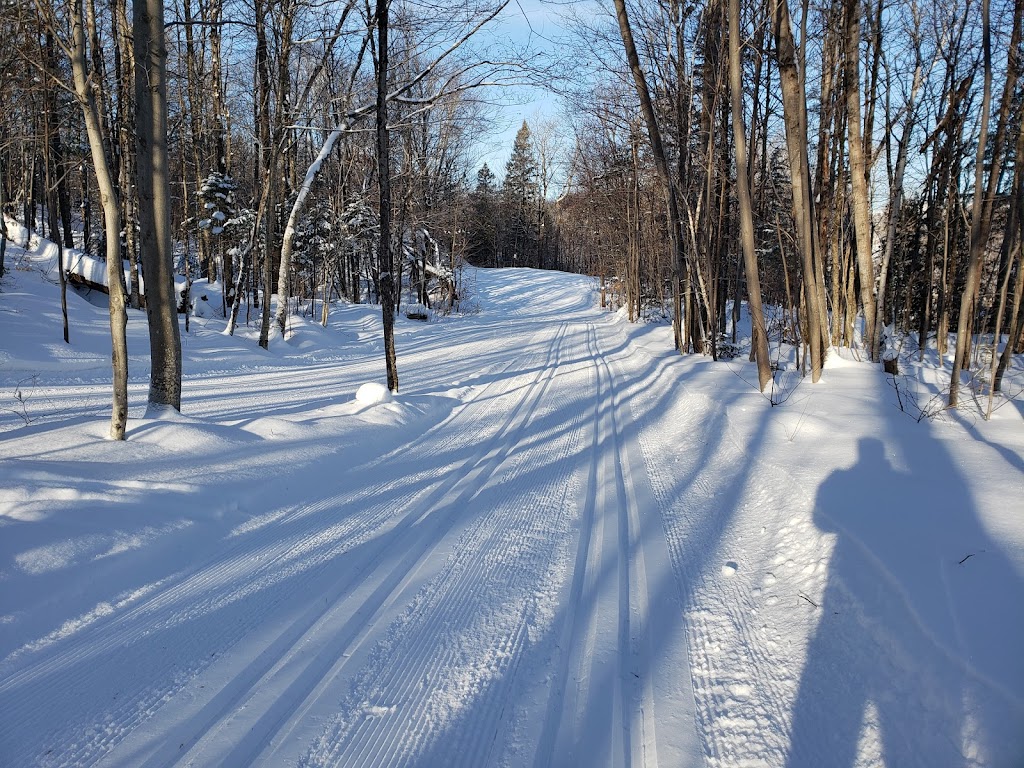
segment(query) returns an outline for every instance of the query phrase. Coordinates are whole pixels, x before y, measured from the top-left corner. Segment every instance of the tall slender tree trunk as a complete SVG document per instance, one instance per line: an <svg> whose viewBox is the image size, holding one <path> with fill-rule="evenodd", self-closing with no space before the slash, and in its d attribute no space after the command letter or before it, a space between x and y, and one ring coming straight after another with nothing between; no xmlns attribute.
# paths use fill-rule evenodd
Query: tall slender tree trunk
<svg viewBox="0 0 1024 768"><path fill-rule="evenodd" d="M802 116L806 108L805 93L797 67L796 53L788 7L786 0L772 0L776 43L776 54L782 92L783 112L792 188L794 217L802 260L810 353L812 382L817 382L820 378L823 361L823 332L821 318L820 298L823 293L823 276L816 266L814 253L813 206L809 184L806 123Z"/></svg>
<svg viewBox="0 0 1024 768"><path fill-rule="evenodd" d="M216 170L223 175L229 175L228 129L225 102L225 81L222 69L222 44L223 0L210 0L205 7L210 30L211 71L213 80L212 98L214 127L214 145ZM235 294L235 278L234 257L220 244L219 248L220 256L222 281L226 305L233 310ZM217 278L217 257L211 257L207 265L207 281L214 282Z"/></svg>
<svg viewBox="0 0 1024 768"><path fill-rule="evenodd" d="M148 402L150 411L166 408L180 409L181 387L181 350L174 280L170 209L170 183L167 144L168 119L166 93L166 48L164 36L163 0L133 0L133 26L135 65L136 129L140 239L150 343L151 370Z"/></svg>
<svg viewBox="0 0 1024 768"><path fill-rule="evenodd" d="M907 116L902 136L898 145L896 165L891 187L889 208L887 217L886 236L879 276L879 283L875 325L879 330L884 323L883 317L890 261L894 251L898 224L901 213L903 200L903 187L908 157L908 148L916 116L915 98L923 80L923 69L919 58L916 66L911 92L906 106Z"/></svg>
<svg viewBox="0 0 1024 768"><path fill-rule="evenodd" d="M683 335L683 302L681 296L687 268L682 239L681 222L675 183L670 175L661 132L644 72L641 68L624 0L614 0L618 24L626 55L645 122L659 176L665 189L668 211L670 245L674 258L674 269L673 288L674 298L673 329L676 349L684 353L688 348Z"/></svg>
<svg viewBox="0 0 1024 768"><path fill-rule="evenodd" d="M261 328L259 345L265 349L269 348L269 336L271 319L270 304L273 291L273 256L276 246L277 166L276 138L271 128L271 91L267 29L268 3L256 0L255 8L256 22L256 40L255 61L258 97L256 107L256 116L260 149L259 173L265 186L263 197L265 201L264 228L264 247L262 277L263 297L261 311ZM254 285L254 296L259 294Z"/></svg>
<svg viewBox="0 0 1024 768"><path fill-rule="evenodd" d="M7 227L5 209L6 211L6 185L4 180L5 168L3 155L0 153L0 279L2 279L5 273L5 260L7 244Z"/></svg>
<svg viewBox="0 0 1024 768"><path fill-rule="evenodd" d="M989 0L982 0L984 85L982 104L982 116L976 158L975 188L972 205L968 274L961 299L955 350L948 403L950 407L957 407L961 372L966 365L976 300L980 286L984 255L991 230L991 216L1000 173L999 165L1003 157L1002 149L1016 86L1024 9L1024 0L1015 0L1012 30L1007 59L1007 70L991 153L992 161L987 184L983 188L983 174L985 163L993 73L992 69L990 15Z"/></svg>
<svg viewBox="0 0 1024 768"><path fill-rule="evenodd" d="M83 0L73 0L71 8L72 42L71 60L75 93L83 112L83 116L104 214L106 237L106 267L112 347L113 386L110 437L116 440L124 440L128 407L127 386L128 363L126 334L127 316L125 304L126 295L119 237L121 226L119 203L103 139L99 107L94 89L96 85L87 68Z"/></svg>
<svg viewBox="0 0 1024 768"><path fill-rule="evenodd" d="M859 55L861 6L859 0L845 0L845 24L846 38L844 72L844 84L847 112L847 128L852 197L851 202L854 223L857 263L860 280L860 298L864 316L864 346L873 362L878 360L878 333L876 327L875 279L872 248L872 231L868 177L869 167L862 134L861 100Z"/></svg>
<svg viewBox="0 0 1024 768"><path fill-rule="evenodd" d="M59 129L56 124L56 101L53 82L48 80L45 98L44 133L44 182L49 238L57 248L57 266L59 277L63 338L66 344L70 342L67 297L67 276L65 264L64 241L58 222L58 208L55 177L59 170L59 143L55 135ZM52 33L46 33L48 63L53 64L53 40ZM56 73L55 68L49 72L52 78Z"/></svg>
<svg viewBox="0 0 1024 768"><path fill-rule="evenodd" d="M137 189L135 185L137 177L135 154L135 97L134 38L131 25L127 17L126 0L114 0L111 4L116 33L114 37L115 67L118 85L118 105L117 138L120 161L118 165L118 177L121 194L122 219L126 224L124 231L125 248L129 266L129 304L134 310L142 307L139 266L139 251L136 227L137 216L136 201Z"/></svg>
<svg viewBox="0 0 1024 768"><path fill-rule="evenodd" d="M1010 242L1007 266L1007 278L1011 272L1015 259L1017 263L1011 314L1008 325L1008 341L1000 358L993 380L993 391L1000 391L1003 376L1009 365L1016 343L1020 336L1024 315L1021 311L1021 305L1024 300L1024 261L1021 257L1024 252L1024 131L1019 128L1015 151L1014 184L1010 202L1010 209L1005 237Z"/></svg>
<svg viewBox="0 0 1024 768"><path fill-rule="evenodd" d="M749 187L748 166L746 154L746 139L743 121L742 84L742 67L740 55L740 0L729 0L728 8L729 68L733 131L736 160L737 192L740 217L740 231L746 276L748 300L752 321L752 340L758 372L759 388L763 392L772 375L762 303L757 258L755 248L753 219Z"/></svg>
<svg viewBox="0 0 1024 768"><path fill-rule="evenodd" d="M376 145L378 170L380 234L378 256L381 290L381 301L386 365L387 385L390 392L398 392L399 384L394 337L395 303L394 261L392 252L391 229L390 156L387 99L388 75L388 0L377 0L375 14L378 42L376 118Z"/></svg>

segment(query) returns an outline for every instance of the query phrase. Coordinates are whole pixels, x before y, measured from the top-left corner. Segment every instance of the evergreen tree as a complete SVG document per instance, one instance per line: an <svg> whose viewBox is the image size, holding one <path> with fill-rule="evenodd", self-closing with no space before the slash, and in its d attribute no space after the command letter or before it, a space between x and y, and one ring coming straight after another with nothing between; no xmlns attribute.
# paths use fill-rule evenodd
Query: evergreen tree
<svg viewBox="0 0 1024 768"><path fill-rule="evenodd" d="M220 262L220 271L223 282L224 312L226 316L234 301L235 279L234 258L230 250L226 251L222 236L231 225L236 214L235 197L237 185L230 175L213 170L204 180L199 193L206 216L198 222L198 226L216 238L210 255L213 262ZM208 280L212 281L217 270L211 265L207 270Z"/></svg>
<svg viewBox="0 0 1024 768"><path fill-rule="evenodd" d="M496 178L486 163L478 170L476 187L471 196L471 206L467 240L468 258L471 262L480 266L491 266L495 264L499 229L498 224L498 208Z"/></svg>
<svg viewBox="0 0 1024 768"><path fill-rule="evenodd" d="M506 164L502 195L504 221L504 259L499 254L499 261L521 266L536 265L538 249L538 233L535 219L536 201L540 195L534 149L528 124L524 121L515 138L511 155Z"/></svg>
<svg viewBox="0 0 1024 768"><path fill-rule="evenodd" d="M235 213L234 201L236 185L233 179L229 175L214 171L204 180L199 194L208 217L199 221L199 228L204 229L209 229L212 235L218 235L222 233L227 222Z"/></svg>

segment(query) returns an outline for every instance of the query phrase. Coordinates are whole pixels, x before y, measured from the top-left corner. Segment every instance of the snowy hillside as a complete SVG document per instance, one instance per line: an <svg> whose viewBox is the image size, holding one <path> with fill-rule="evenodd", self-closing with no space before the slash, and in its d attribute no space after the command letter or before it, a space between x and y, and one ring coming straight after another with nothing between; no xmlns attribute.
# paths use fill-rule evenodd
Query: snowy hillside
<svg viewBox="0 0 1024 768"><path fill-rule="evenodd" d="M70 295L71 345L63 344L53 254L10 247L0 301L0 765L378 766L1021 766L1024 759L1024 396L1005 403L985 422L976 403L919 422L914 418L944 375L921 365L895 383L876 368L833 353L817 386L783 370L777 406L757 392L752 364L674 355L666 325L632 325L598 307L593 279L553 272L498 270L473 273L479 312L424 324L400 318L396 330L402 390L391 402L359 387L385 378L377 307L338 305L327 327L297 317L291 336L261 351L249 330L226 338L222 319L196 317L184 339L183 415L158 421L144 419L148 366L144 313L129 313L130 418L124 443L108 441L110 354L106 308ZM1013 394L1024 386L1020 359L1006 388Z"/></svg>

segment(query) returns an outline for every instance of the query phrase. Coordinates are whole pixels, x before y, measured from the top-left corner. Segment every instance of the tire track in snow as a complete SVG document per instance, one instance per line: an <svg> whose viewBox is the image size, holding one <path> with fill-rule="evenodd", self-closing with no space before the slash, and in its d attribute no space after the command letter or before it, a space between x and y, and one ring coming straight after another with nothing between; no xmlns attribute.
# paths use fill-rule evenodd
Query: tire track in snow
<svg viewBox="0 0 1024 768"><path fill-rule="evenodd" d="M377 483L354 499L333 497L293 509L275 524L255 531L230 547L225 555L185 573L175 575L157 592L126 611L95 623L84 637L72 637L51 653L0 681L0 698L17 698L17 689L45 677L59 678L35 706L11 706L12 715L0 723L0 742L9 744L26 724L44 719L53 702L63 696L79 698L78 690L89 689L88 679L99 673L88 664L93 659L114 656L156 632L177 630L176 643L189 648L212 648L214 653L168 653L164 665L144 672L155 683L122 698L116 705L97 703L79 721L49 735L45 755L24 754L25 761L92 763L153 715L219 657L257 629L267 611L243 614L190 631L182 630L193 618L235 606L277 584L274 605L284 605L292 597L320 585L325 567L342 554L367 544L384 528L401 533L415 526L430 510L429 500L444 492L424 490L398 504L404 516L384 504L324 528L321 514L392 489L393 484ZM222 717L315 626L333 605L329 598L324 608L307 610L261 649L244 649L255 656L238 679L231 681L218 696L204 700ZM442 423L446 430L455 418L486 421L488 407L477 401L516 390L517 381L494 378L479 395ZM482 449L449 475L452 479L477 470L520 413L517 408ZM374 463L384 463L409 451L442 452L450 441L434 442L429 437L436 429ZM182 752L202 737L198 735L170 744L154 764L177 762ZM548 344L532 386L543 379L557 350L563 327ZM377 546L363 558L363 563L381 559L383 546ZM138 762L138 756L129 751L129 762ZM290 525L295 533L281 538ZM203 695L192 691L194 701Z"/></svg>
<svg viewBox="0 0 1024 768"><path fill-rule="evenodd" d="M654 512L639 506L637 483L646 483L646 474L629 454L621 422L626 415L611 367L603 355L594 325L588 327L588 354L594 360L596 382L592 421L591 458L586 494L583 501L575 571L560 641L562 655L552 683L546 720L534 758L534 765L658 765L658 753L654 722L654 693L649 668L643 668L639 660L650 652L650 601L644 545L640 538L640 512Z"/></svg>
<svg viewBox="0 0 1024 768"><path fill-rule="evenodd" d="M541 466L528 446L504 456L501 477L496 474L476 503L493 509L476 520L457 543L445 567L417 597L410 609L393 623L355 683L337 722L323 732L303 761L310 765L376 766L422 762L424 753L440 749L445 765L477 766L489 763L502 728L502 715L515 684L515 671L536 619L537 585L550 568L559 535L567 530L565 494L573 462L565 460L576 450L581 413L551 448L544 443L542 460L556 466L554 473L531 480L532 489L524 500L519 478ZM543 384L527 396L531 403L523 412L534 424L543 421L544 409L558 417L566 402L576 397L577 388L563 384L555 389L547 407L541 407L565 356L560 352ZM459 718L472 701L472 724Z"/></svg>

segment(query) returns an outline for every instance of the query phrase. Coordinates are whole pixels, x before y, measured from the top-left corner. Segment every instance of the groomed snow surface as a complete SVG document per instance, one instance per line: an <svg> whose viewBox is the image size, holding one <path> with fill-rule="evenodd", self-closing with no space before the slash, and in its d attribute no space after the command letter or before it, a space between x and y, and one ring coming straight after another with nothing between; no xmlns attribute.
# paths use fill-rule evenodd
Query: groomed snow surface
<svg viewBox="0 0 1024 768"><path fill-rule="evenodd" d="M400 394L386 392L378 308L337 305L326 329L302 317L265 352L255 344L256 322L227 338L223 319L196 317L184 337L183 414L158 420L145 419L148 366L144 313L129 313L130 417L126 442L109 442L109 330L102 298L70 295L71 345L62 342L53 252L10 245L0 300L0 765L259 766L1008 766L1024 766L1024 399L1005 400L986 423L970 394L962 411L916 421L901 410L891 376L835 353L818 385L782 371L776 406L757 392L751 363L673 354L666 325L631 324L599 308L593 279L522 269L467 272L479 311L426 323L397 319ZM925 361L899 383L925 407L945 376ZM193 295L219 305L220 294L198 282ZM1019 394L1024 379L1018 359L1006 391Z"/></svg>

